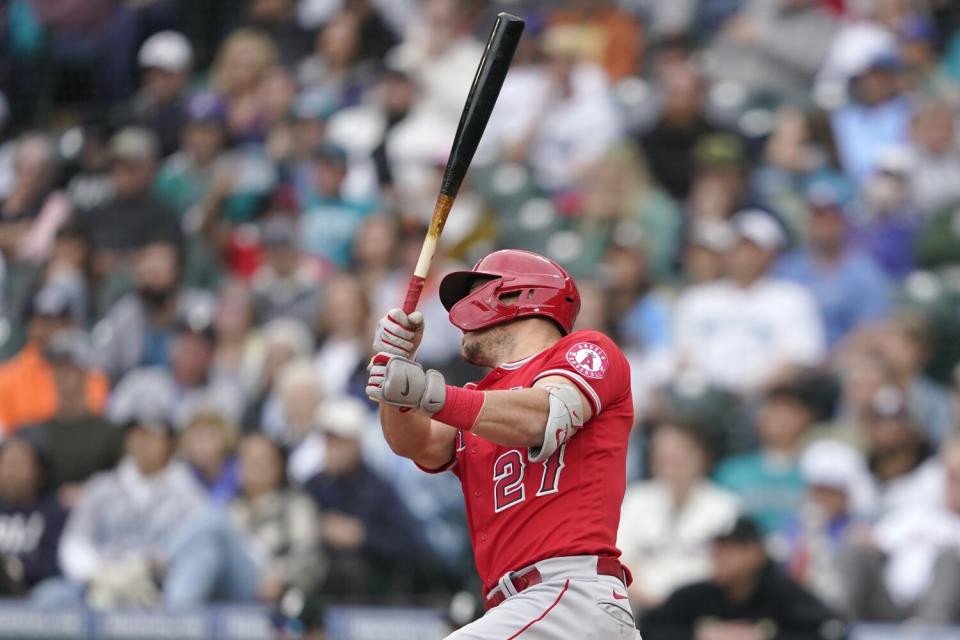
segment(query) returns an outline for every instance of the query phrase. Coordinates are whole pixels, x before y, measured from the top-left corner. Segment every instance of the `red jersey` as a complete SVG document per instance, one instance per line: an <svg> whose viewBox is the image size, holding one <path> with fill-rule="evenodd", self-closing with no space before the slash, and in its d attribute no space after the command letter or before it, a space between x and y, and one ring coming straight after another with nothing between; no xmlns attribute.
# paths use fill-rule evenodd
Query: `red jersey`
<svg viewBox="0 0 960 640"><path fill-rule="evenodd" d="M500 446L472 433L458 432L455 458L449 467L461 480L477 571L487 592L503 574L548 558L578 555L620 556L616 541L626 477L626 450L633 419L629 364L620 350L606 335L592 331L579 331L568 335L543 352L518 362L503 364L471 388L479 390L506 390L532 387L540 378L564 376L579 388L590 403L594 416L544 463L530 463L527 449Z"/></svg>

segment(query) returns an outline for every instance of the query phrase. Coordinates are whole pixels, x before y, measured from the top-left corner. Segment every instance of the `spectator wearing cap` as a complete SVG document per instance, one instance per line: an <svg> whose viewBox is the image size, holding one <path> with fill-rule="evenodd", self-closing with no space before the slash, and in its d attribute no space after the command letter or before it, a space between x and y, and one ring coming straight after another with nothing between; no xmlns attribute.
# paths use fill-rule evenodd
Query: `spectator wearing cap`
<svg viewBox="0 0 960 640"><path fill-rule="evenodd" d="M166 156L176 151L181 141L181 128L183 124L187 89L193 65L193 52L191 44L183 34L175 31L161 31L150 36L141 45L137 58L141 73L140 90L125 103L115 109L111 119L116 125L123 126L137 125L150 129L158 136L160 147L160 156Z"/></svg>
<svg viewBox="0 0 960 640"><path fill-rule="evenodd" d="M845 624L818 599L782 572L768 557L759 527L747 517L740 517L726 530L714 537L712 544L713 571L710 579L683 587L672 594L663 604L644 615L640 625L645 640L703 640L715 638L801 638L815 640L839 640L846 637Z"/></svg>
<svg viewBox="0 0 960 640"><path fill-rule="evenodd" d="M426 543L412 517L392 487L375 474L363 459L361 441L363 431L369 424L370 413L364 402L353 398L331 398L319 409L317 424L325 435L323 468L306 483L305 488L323 512L321 539L330 558L330 571L320 591L328 597L346 600L409 590L419 564L423 566Z"/></svg>
<svg viewBox="0 0 960 640"><path fill-rule="evenodd" d="M684 205L689 219L714 218L726 221L743 208L747 208L750 197L748 193L750 166L743 141L733 133L717 133L700 136L692 149L694 168L689 193Z"/></svg>
<svg viewBox="0 0 960 640"><path fill-rule="evenodd" d="M722 278L724 273L724 258L737 242L736 233L726 221L711 218L694 219L687 228L680 251L679 262L687 286L703 285L716 282Z"/></svg>
<svg viewBox="0 0 960 640"><path fill-rule="evenodd" d="M49 461L40 447L29 440L16 436L0 443L0 529L3 533L0 537L0 595L21 597L44 580L59 574L57 547L67 515L66 511L49 488Z"/></svg>
<svg viewBox="0 0 960 640"><path fill-rule="evenodd" d="M783 532L783 539L786 545L786 562L792 577L809 589L836 610L848 614L845 581L839 561L842 551L867 527L875 508L874 488L863 455L849 445L838 441L824 439L814 442L804 450L800 460L800 466L807 488L803 505Z"/></svg>
<svg viewBox="0 0 960 640"><path fill-rule="evenodd" d="M953 105L960 103L960 89L941 63L939 48L944 31L950 31L948 22L939 22L915 14L901 23L899 31L899 54L903 62L908 90L912 93L922 94L946 101Z"/></svg>
<svg viewBox="0 0 960 640"><path fill-rule="evenodd" d="M133 253L131 263L133 289L113 302L95 328L93 334L98 353L111 377L116 380L135 367L148 366L167 366L170 361L170 344L176 322L191 309L212 309L214 304L211 294L184 285L182 248L178 245L166 240L159 239L150 241Z"/></svg>
<svg viewBox="0 0 960 640"><path fill-rule="evenodd" d="M913 110L907 99L902 93L899 82L900 63L896 56L889 53L880 52L867 59L860 68L855 70L850 83L851 102L831 113L831 124L842 168L848 177L861 186L872 176L877 167L877 161L885 149L902 145L906 142Z"/></svg>
<svg viewBox="0 0 960 640"><path fill-rule="evenodd" d="M910 174L910 190L912 199L924 217L928 218L937 213L943 208L960 202L960 182L954 178L960 174L960 147L957 140L957 132L954 122L954 109L948 102L929 100L919 105L911 123L910 136L911 169Z"/></svg>
<svg viewBox="0 0 960 640"><path fill-rule="evenodd" d="M810 211L806 226L806 243L782 258L775 270L779 276L804 286L815 298L822 318L828 347L834 348L850 333L863 325L880 322L889 314L891 305L891 285L886 275L871 257L853 245L851 236L850 207L851 189L840 176L825 174L812 179L806 189L806 199Z"/></svg>
<svg viewBox="0 0 960 640"><path fill-rule="evenodd" d="M855 230L855 242L876 261L892 279L901 280L913 271L916 265L915 244L923 221L912 198L910 181L913 160L908 150L903 147L884 150L876 160L876 170L862 185L864 212L860 223Z"/></svg>
<svg viewBox="0 0 960 640"><path fill-rule="evenodd" d="M96 473L114 467L122 455L122 435L119 429L99 413L91 411L85 392L88 377L97 373L97 357L87 335L79 329L62 329L53 336L44 352L44 358L50 364L58 401L55 414L37 424L23 428L19 433L37 443L47 452L50 464L46 479L50 490L60 490L60 499L69 505L83 482Z"/></svg>
<svg viewBox="0 0 960 640"><path fill-rule="evenodd" d="M770 274L773 262L786 245L786 237L779 223L764 211L748 209L740 212L731 221L737 241L724 258L726 279L689 288L678 300L675 315L675 348L679 368L700 376L709 384L740 393L758 392L786 367L815 365L821 361L825 351L822 321L812 296L800 286Z"/></svg>
<svg viewBox="0 0 960 640"><path fill-rule="evenodd" d="M113 199L81 215L80 220L88 232L94 252L94 268L97 275L105 275L122 265L131 251L142 247L151 241L161 240L178 244L183 240L179 219L174 211L151 193L160 154L159 142L155 134L146 128L128 127L115 134L110 140L111 170L115 191Z"/></svg>
<svg viewBox="0 0 960 640"><path fill-rule="evenodd" d="M114 187L110 173L111 163L109 151L109 143L110 133L106 123L97 118L92 117L79 127L81 138L77 152L75 172L66 183L65 192L75 210L72 223L76 225L76 218L109 200L113 197Z"/></svg>
<svg viewBox="0 0 960 640"><path fill-rule="evenodd" d="M816 415L809 388L800 377L769 388L755 417L756 434L759 440L759 447L752 451L726 458L717 467L714 476L717 483L740 498L745 512L755 519L767 534L778 533L790 522L802 503L805 485L799 464L803 438L814 424Z"/></svg>
<svg viewBox="0 0 960 640"><path fill-rule="evenodd" d="M740 502L734 495L718 487L707 478L712 455L704 434L694 425L668 421L657 425L651 437L650 451L652 479L629 485L623 502L617 546L623 553L623 562L632 571L634 580L628 591L633 605L644 610L659 605L677 588L707 578L710 570L709 544L713 537L730 526L739 514Z"/></svg>
<svg viewBox="0 0 960 640"><path fill-rule="evenodd" d="M212 366L216 337L212 322L213 310L203 306L183 309L175 320L169 346L169 365L141 367L132 370L119 381L110 399L109 414L114 421L121 422L134 413L137 405L152 395L165 400L165 418L178 429L183 429L200 410L215 410L222 413L230 422L238 422L242 414L244 398L243 387L236 372L219 371Z"/></svg>
<svg viewBox="0 0 960 640"><path fill-rule="evenodd" d="M904 391L895 385L888 384L881 387L872 395L869 408L860 425L865 437L868 464L878 497L878 515L883 516L903 506L936 504L942 499L941 472L933 456L934 450L922 429L910 413Z"/></svg>
<svg viewBox="0 0 960 640"><path fill-rule="evenodd" d="M332 143L324 143L314 150L314 161L313 190L304 203L300 223L300 243L303 251L333 268L342 268L348 265L352 250L353 238L365 219L374 212L375 206L373 202L351 197L344 192L344 182L347 176L348 158L345 149Z"/></svg>
<svg viewBox="0 0 960 640"><path fill-rule="evenodd" d="M229 167L223 155L226 146L225 111L222 100L213 92L201 92L190 97L185 106L185 121L180 134L179 149L165 160L157 175L154 187L156 194L177 211L181 218L187 218L187 226L195 231L199 226L198 211L194 210L216 181L219 172L228 171Z"/></svg>
<svg viewBox="0 0 960 640"><path fill-rule="evenodd" d="M156 412L164 407L156 402L142 402L126 424L125 457L115 469L91 480L71 513L60 545L59 556L66 580L46 591L39 604L62 605L84 598L95 607L163 604L173 607L198 606L215 598L244 601L253 600L257 570L246 548L221 514L210 510L206 494L185 464L175 459L176 439L174 426Z"/></svg>
<svg viewBox="0 0 960 640"><path fill-rule="evenodd" d="M33 297L26 313L26 342L17 354L0 366L0 431L9 434L24 426L48 420L55 416L61 403L54 366L48 359L47 351L55 334L74 325L74 310L69 292L52 285L41 289ZM96 415L103 414L109 389L109 381L99 369L87 371L80 390L89 413Z"/></svg>
<svg viewBox="0 0 960 640"><path fill-rule="evenodd" d="M637 139L650 165L651 172L659 184L674 198L682 201L689 195L695 166L694 150L700 138L718 131L719 127L711 121L705 111L704 81L692 67L675 64L670 73L662 75L659 79L663 95L659 118L650 128L640 133Z"/></svg>
<svg viewBox="0 0 960 640"><path fill-rule="evenodd" d="M295 96L290 113L290 137L287 163L288 181L296 194L302 198L309 194L313 187L313 166L312 159L313 151L327 139L329 130L328 123L337 111L337 107L323 91L304 89ZM351 156L360 157L348 140L338 140L348 151ZM351 128L350 133L357 138L365 138L356 128Z"/></svg>
<svg viewBox="0 0 960 640"><path fill-rule="evenodd" d="M285 593L292 589L302 594L309 592L324 575L326 568L326 559L321 551L320 534L323 520L309 496L287 484L284 450L275 442L263 434L249 434L241 440L238 450L239 494L229 505L230 520L237 531L265 557L257 587L257 599L271 604L278 602Z"/></svg>
<svg viewBox="0 0 960 640"><path fill-rule="evenodd" d="M288 216L282 214L270 216L261 226L260 233L263 259L253 276L251 282L255 315L258 322L265 323L280 318L289 318L300 322L306 326L311 325L316 317L322 300L321 275L315 264L307 260L299 244L297 222Z"/></svg>
<svg viewBox="0 0 960 640"><path fill-rule="evenodd" d="M847 603L854 615L865 620L900 621L910 618L930 624L957 624L960 620L960 441L953 440L944 447L940 457L943 473L940 477L943 499L934 504L906 503L881 518L868 533L854 540L841 557L838 566L845 583Z"/></svg>

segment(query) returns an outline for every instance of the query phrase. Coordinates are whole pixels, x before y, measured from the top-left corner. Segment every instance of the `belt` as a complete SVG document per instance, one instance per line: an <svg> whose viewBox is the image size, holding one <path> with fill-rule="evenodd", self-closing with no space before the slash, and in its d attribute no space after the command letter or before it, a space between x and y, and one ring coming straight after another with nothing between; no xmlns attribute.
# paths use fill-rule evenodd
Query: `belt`
<svg viewBox="0 0 960 640"><path fill-rule="evenodd" d="M509 580L516 593L522 592L528 588L542 583L543 577L539 569L534 565L504 577ZM615 577L627 586L630 581L628 572L616 557L608 556L599 556L596 563L596 574L601 575ZM503 578L500 584L489 591L485 600L485 609L489 610L499 605L512 595L502 587Z"/></svg>

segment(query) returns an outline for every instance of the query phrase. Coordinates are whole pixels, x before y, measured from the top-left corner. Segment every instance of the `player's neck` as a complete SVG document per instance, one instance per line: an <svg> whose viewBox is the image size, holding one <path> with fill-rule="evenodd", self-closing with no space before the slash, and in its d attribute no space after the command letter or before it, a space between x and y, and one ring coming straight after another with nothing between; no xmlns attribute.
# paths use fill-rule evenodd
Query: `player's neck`
<svg viewBox="0 0 960 640"><path fill-rule="evenodd" d="M540 353L554 344L561 338L559 331L548 321L537 318L530 318L515 322L513 339L509 342L509 347L502 352L497 359L496 366L509 363L520 361Z"/></svg>

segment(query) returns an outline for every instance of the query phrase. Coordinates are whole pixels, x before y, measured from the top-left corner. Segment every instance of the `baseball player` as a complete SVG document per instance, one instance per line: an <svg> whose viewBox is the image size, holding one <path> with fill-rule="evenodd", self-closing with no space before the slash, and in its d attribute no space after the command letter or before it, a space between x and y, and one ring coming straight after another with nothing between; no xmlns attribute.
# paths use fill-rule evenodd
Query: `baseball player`
<svg viewBox="0 0 960 640"><path fill-rule="evenodd" d="M577 288L562 266L529 251L502 250L485 257L470 271L450 273L440 284L440 296L452 323L463 331L462 355L468 362L492 369L480 382L462 387L447 385L439 371L425 371L413 358L423 332L423 315L392 310L378 324L366 394L379 403L383 432L391 448L430 474L450 470L461 480L477 570L483 582L486 615L448 637L457 640L569 640L637 638L626 589L631 579L615 544L625 483L625 457L633 413L628 362L613 341L599 332L572 330L581 303Z"/></svg>

